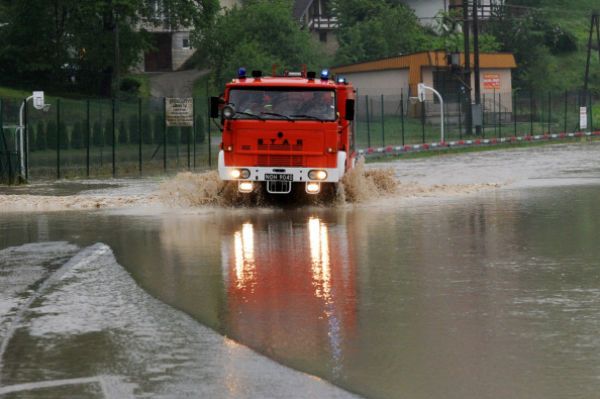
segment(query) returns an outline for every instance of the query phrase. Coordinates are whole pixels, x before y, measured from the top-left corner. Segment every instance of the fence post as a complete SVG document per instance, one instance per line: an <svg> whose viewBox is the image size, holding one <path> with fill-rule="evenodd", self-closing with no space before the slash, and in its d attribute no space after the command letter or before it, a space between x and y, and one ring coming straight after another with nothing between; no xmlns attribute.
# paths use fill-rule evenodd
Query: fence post
<svg viewBox="0 0 600 399"><path fill-rule="evenodd" d="M367 94L365 97L366 108L366 112L367 132L367 147L370 148L371 146L370 124L370 116L369 97Z"/></svg>
<svg viewBox="0 0 600 399"><path fill-rule="evenodd" d="M56 114L56 120L57 124L56 129L56 152L57 158L56 156L57 166L57 179L60 179L61 174L60 171L60 99L57 99Z"/></svg>
<svg viewBox="0 0 600 399"><path fill-rule="evenodd" d="M553 126L552 117L552 102L553 100L551 91L549 91L548 94L548 113L547 117L548 129L548 133L551 134L552 132L552 124Z"/></svg>
<svg viewBox="0 0 600 399"><path fill-rule="evenodd" d="M24 125L23 129L24 129L23 139L24 159L24 164L25 170L24 172L25 176L25 180L28 181L29 177L29 163L28 165L29 157L29 140L28 117L27 102L28 101L24 100L24 122L23 120Z"/></svg>
<svg viewBox="0 0 600 399"><path fill-rule="evenodd" d="M462 97L461 90L459 90L458 93L458 118L459 136L459 140L463 139L462 138L462 103L463 99Z"/></svg>
<svg viewBox="0 0 600 399"><path fill-rule="evenodd" d="M90 102L89 98L86 102L86 177L88 177L89 179L90 173L90 147L91 137L90 114Z"/></svg>
<svg viewBox="0 0 600 399"><path fill-rule="evenodd" d="M208 94L208 82L207 85L207 132L208 154L208 162L209 168L212 168L212 158L211 137L211 128L210 124L211 120L210 115L211 117L210 110L211 106L210 105L210 97Z"/></svg>
<svg viewBox="0 0 600 399"><path fill-rule="evenodd" d="M167 132L166 111L166 97L163 97L163 168L165 173L167 170Z"/></svg>
<svg viewBox="0 0 600 399"><path fill-rule="evenodd" d="M405 131L404 112L404 102L403 89L401 89L401 101L400 105L401 121L401 128L402 142L402 146L406 145L405 144Z"/></svg>
<svg viewBox="0 0 600 399"><path fill-rule="evenodd" d="M566 133L567 131L567 123L568 105L568 90L565 90L564 101L564 131L562 132Z"/></svg>
<svg viewBox="0 0 600 399"><path fill-rule="evenodd" d="M533 135L533 113L534 105L533 92L534 91L530 90L530 135Z"/></svg>
<svg viewBox="0 0 600 399"><path fill-rule="evenodd" d="M381 98L381 122L382 144L385 148L385 125L384 106L384 97L382 93Z"/></svg>
<svg viewBox="0 0 600 399"><path fill-rule="evenodd" d="M499 115L498 122L499 130L498 128L499 138L502 138L502 106L501 93L498 93L499 109Z"/></svg>
<svg viewBox="0 0 600 399"><path fill-rule="evenodd" d="M138 154L139 172L141 177L143 172L142 157L142 146L143 142L142 121L142 98L138 98Z"/></svg>
<svg viewBox="0 0 600 399"><path fill-rule="evenodd" d="M588 93L588 101L589 105L588 110L589 108L589 120L590 118L589 124L589 128L592 133L594 131L593 112L593 106L592 108L593 103L592 98L592 94L590 93Z"/></svg>
<svg viewBox="0 0 600 399"><path fill-rule="evenodd" d="M421 117L422 137L422 143L424 144L426 140L425 137L425 108L426 102L424 101L419 103L421 108Z"/></svg>
<svg viewBox="0 0 600 399"><path fill-rule="evenodd" d="M485 138L486 124L486 111L485 113L486 107L486 97L484 92L482 95L482 104L481 102L482 110L482 129L481 127L482 138Z"/></svg>
<svg viewBox="0 0 600 399"><path fill-rule="evenodd" d="M111 102L112 108L111 112L112 132L111 130L112 138L112 175L114 179L116 176L116 101L114 97Z"/></svg>
<svg viewBox="0 0 600 399"><path fill-rule="evenodd" d="M196 116L196 97L195 97L191 100L193 100L192 104L193 108L193 124L192 128L193 142L193 167L195 170L196 166L196 137L197 133Z"/></svg>
<svg viewBox="0 0 600 399"><path fill-rule="evenodd" d="M513 98L512 109L514 128L514 135L516 138L517 134L517 127L518 107L517 102L518 98L517 91L513 91Z"/></svg>

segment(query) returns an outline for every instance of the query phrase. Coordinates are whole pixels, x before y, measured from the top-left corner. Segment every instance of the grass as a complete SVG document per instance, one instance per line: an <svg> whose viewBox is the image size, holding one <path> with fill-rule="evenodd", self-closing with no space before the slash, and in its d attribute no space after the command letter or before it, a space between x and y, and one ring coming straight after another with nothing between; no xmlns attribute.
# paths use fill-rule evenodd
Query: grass
<svg viewBox="0 0 600 399"><path fill-rule="evenodd" d="M594 141L599 141L599 139L586 137L587 138L574 138L567 141L550 141L528 142L507 143L490 146L467 147L457 148L439 148L431 149L427 151L411 152L395 154L376 154L366 157L366 163L372 163L403 159L419 159L468 153L487 152L492 151L513 149L522 148L528 148L570 143L582 143Z"/></svg>

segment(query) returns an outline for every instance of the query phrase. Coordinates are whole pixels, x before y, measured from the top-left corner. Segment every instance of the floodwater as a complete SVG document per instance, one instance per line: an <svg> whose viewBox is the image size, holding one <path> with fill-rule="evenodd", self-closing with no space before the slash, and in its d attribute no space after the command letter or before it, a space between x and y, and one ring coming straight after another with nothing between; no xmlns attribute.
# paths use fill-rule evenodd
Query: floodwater
<svg viewBox="0 0 600 399"><path fill-rule="evenodd" d="M436 195L335 207L217 209L140 212L113 210L0 214L0 396L33 398L62 397L327 397L408 398L596 398L600 388L600 232L600 146L594 145L446 157L393 164L401 178L439 183L498 183L501 188L463 195Z"/></svg>

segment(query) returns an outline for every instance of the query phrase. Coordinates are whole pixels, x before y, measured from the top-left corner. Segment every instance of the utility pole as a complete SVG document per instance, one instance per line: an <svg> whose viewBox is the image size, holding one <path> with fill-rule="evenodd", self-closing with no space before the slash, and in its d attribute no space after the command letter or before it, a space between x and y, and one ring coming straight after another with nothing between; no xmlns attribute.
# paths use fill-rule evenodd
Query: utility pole
<svg viewBox="0 0 600 399"><path fill-rule="evenodd" d="M117 97L120 89L120 57L119 20L118 12L116 9L114 12L114 61L113 80L114 78L113 87L113 98Z"/></svg>
<svg viewBox="0 0 600 399"><path fill-rule="evenodd" d="M469 14L468 0L462 0L463 22L464 50L464 74L463 83L467 100L465 128L467 136L472 134L472 101L471 78L470 45L470 37Z"/></svg>
<svg viewBox="0 0 600 399"><path fill-rule="evenodd" d="M600 15L598 12L594 12L591 18L591 23L589 33L588 45L587 52L587 59L585 71L583 91L582 95L587 97L589 78L590 62L591 60L592 44L594 28L596 29L597 43L599 47L599 58L600 56Z"/></svg>
<svg viewBox="0 0 600 399"><path fill-rule="evenodd" d="M476 135L480 136L482 132L481 121L483 117L483 110L481 104L480 72L479 53L479 37L478 16L479 0L473 0L473 33L474 55L474 75L475 97L475 107L477 111Z"/></svg>

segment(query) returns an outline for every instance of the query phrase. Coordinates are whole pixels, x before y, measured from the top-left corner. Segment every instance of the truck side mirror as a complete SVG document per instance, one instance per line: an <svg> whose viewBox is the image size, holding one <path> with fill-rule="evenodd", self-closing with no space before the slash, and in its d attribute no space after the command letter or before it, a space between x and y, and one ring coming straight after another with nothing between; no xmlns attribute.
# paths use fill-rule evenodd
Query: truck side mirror
<svg viewBox="0 0 600 399"><path fill-rule="evenodd" d="M213 118L218 118L219 116L219 106L222 100L218 97L211 97L210 100L210 117Z"/></svg>
<svg viewBox="0 0 600 399"><path fill-rule="evenodd" d="M351 121L353 121L355 116L355 100L353 99L346 99L345 108L345 116L346 120Z"/></svg>

